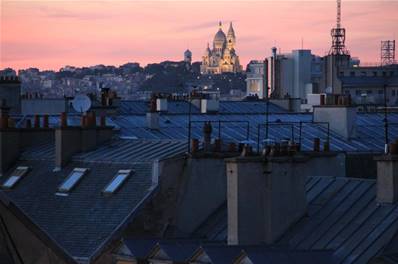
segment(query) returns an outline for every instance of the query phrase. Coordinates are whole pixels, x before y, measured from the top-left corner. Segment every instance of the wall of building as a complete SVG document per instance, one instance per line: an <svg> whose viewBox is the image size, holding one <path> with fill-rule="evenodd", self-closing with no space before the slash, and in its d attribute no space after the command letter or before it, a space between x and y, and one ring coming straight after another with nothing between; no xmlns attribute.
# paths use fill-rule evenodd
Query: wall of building
<svg viewBox="0 0 398 264"><path fill-rule="evenodd" d="M49 247L31 231L32 227L28 227L23 224L1 201L0 204L0 214L4 221L7 230L14 243L17 250L14 249L9 238L5 238L8 242L8 247L12 249L12 253L15 264L31 263L50 264L56 263L59 264L65 264L67 263L64 259L60 257ZM16 252L20 255L22 262L20 260ZM2 231L6 228L2 225Z"/></svg>
<svg viewBox="0 0 398 264"><path fill-rule="evenodd" d="M300 98L305 101L309 83L312 84L313 80L313 76L319 79L319 67L315 67L320 64L311 53L311 50L306 50L303 49L299 50L294 50L290 53L280 54L276 55L276 59L270 67L274 69L274 74L272 77L274 80L274 97L281 98L288 96L292 98Z"/></svg>
<svg viewBox="0 0 398 264"><path fill-rule="evenodd" d="M177 206L176 227L183 233L189 234L195 230L205 219L225 202L226 194L226 179L224 158L193 158L188 159L183 173L183 183L180 189L181 191L179 200Z"/></svg>
<svg viewBox="0 0 398 264"><path fill-rule="evenodd" d="M21 110L21 102L20 100L21 86L19 81L7 80L0 79L0 100L4 100L6 101L6 105L11 108L9 113L15 114L19 114Z"/></svg>
<svg viewBox="0 0 398 264"><path fill-rule="evenodd" d="M251 61L248 66L249 70L249 72L247 72L246 83L247 87L246 92L246 96L252 95L256 95L260 98L264 98L266 91L265 92L264 81L264 62L262 61Z"/></svg>
<svg viewBox="0 0 398 264"><path fill-rule="evenodd" d="M346 155L345 168L347 177L362 178L366 178L373 179L376 177L377 173L377 165L375 159L374 161L375 154L371 153L347 153Z"/></svg>
<svg viewBox="0 0 398 264"><path fill-rule="evenodd" d="M228 192L227 196L228 204L228 244L233 245L252 245L260 243L265 243L270 244L275 242L289 227L293 223L299 220L306 212L305 184L306 176L300 169L301 166L290 157L280 157L274 162L272 158L266 162L260 157L254 157L250 158L234 158L227 161L227 188Z"/></svg>
<svg viewBox="0 0 398 264"><path fill-rule="evenodd" d="M312 68L311 67L312 56L310 50L293 50L292 55L294 62L294 86L293 84L294 89L292 92L292 97L306 99L306 85L311 83Z"/></svg>
<svg viewBox="0 0 398 264"><path fill-rule="evenodd" d="M398 64L394 65L382 67L380 66L373 66L355 67L351 67L340 70L339 75L339 76L350 77L366 77L364 76L371 77L398 77Z"/></svg>
<svg viewBox="0 0 398 264"><path fill-rule="evenodd" d="M154 175L153 174L155 182L157 176L158 185L158 189L152 198L137 215L125 231L125 236L144 237L162 237L166 235L165 232L173 232L176 220L175 219L178 201L180 196L182 195L182 189L185 184L184 170L187 166L187 161L185 157L176 157L159 161L156 166L158 176Z"/></svg>
<svg viewBox="0 0 398 264"><path fill-rule="evenodd" d="M21 112L23 115L44 114L59 114L63 112L69 112L69 110L68 103L66 99L22 99L21 104Z"/></svg>

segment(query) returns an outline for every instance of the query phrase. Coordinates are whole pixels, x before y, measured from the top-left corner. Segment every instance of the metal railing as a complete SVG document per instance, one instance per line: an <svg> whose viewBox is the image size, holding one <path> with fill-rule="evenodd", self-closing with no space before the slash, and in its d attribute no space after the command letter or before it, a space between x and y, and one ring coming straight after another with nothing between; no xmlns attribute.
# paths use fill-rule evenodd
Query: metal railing
<svg viewBox="0 0 398 264"><path fill-rule="evenodd" d="M269 129L269 126L286 126L290 127L291 132L291 136L289 139L293 142L295 142L296 138L295 137L295 129L299 128L298 129L299 136L298 137L298 142L301 146L302 142L302 136L305 124L306 125L315 125L326 126L326 140L329 144L330 140L330 126L328 122L313 122L307 121L309 122L298 121L300 122L270 122L267 124L258 124L257 129L257 153L258 151L259 153L261 144L260 145L261 131L262 128ZM265 139L269 139L267 134Z"/></svg>
<svg viewBox="0 0 398 264"><path fill-rule="evenodd" d="M257 152L261 151L260 150L261 144L260 140L262 138L261 133L264 129L268 130L272 127L279 126L284 126L289 128L290 132L290 138L285 137L285 139L288 139L295 143L296 139L301 146L303 139L303 132L305 131L305 127L308 126L314 125L320 128L326 128L326 140L329 144L330 140L330 126L329 122L312 122L310 121L306 122L300 121L298 122L269 122L265 124L257 124ZM221 139L223 135L223 124L229 124L238 123L245 124L245 131L244 135L246 140L250 140L250 122L248 121L239 120L235 121L231 120L221 120L211 121L201 120L189 121L188 132L188 146L192 143L190 141L192 137L192 124L197 123L202 123L209 122L212 124L217 124L212 128L217 127L217 134L219 139ZM187 151L190 152L189 146ZM267 135L264 139L268 139ZM298 137L296 136L298 132ZM227 128L231 126L225 127Z"/></svg>
<svg viewBox="0 0 398 264"><path fill-rule="evenodd" d="M231 120L220 120L212 121L200 120L197 120L193 121L189 121L188 130L188 153L190 153L190 149L192 130L192 124L195 123L204 123L206 122L215 123L217 124L218 132L218 138L221 139L222 135L222 124L227 123L244 123L246 128L246 140L249 140L250 134L250 122L248 121L239 120L235 121Z"/></svg>

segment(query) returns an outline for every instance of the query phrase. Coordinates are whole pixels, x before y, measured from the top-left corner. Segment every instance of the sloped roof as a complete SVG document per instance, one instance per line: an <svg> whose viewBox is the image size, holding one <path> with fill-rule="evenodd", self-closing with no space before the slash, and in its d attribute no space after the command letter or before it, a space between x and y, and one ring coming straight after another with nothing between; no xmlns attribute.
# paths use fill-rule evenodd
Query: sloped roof
<svg viewBox="0 0 398 264"><path fill-rule="evenodd" d="M49 238L52 242L60 247L69 255L76 259L91 261L103 247L114 238L125 224L127 224L141 204L151 195L154 190L152 183L152 163L108 164L71 161L62 171L53 172L54 166L53 161L39 160L18 161L18 166L29 166L31 170L12 190L0 190L0 197L7 200L8 207L13 207L21 212ZM59 186L75 167L86 168L90 170L67 196L56 195ZM132 169L134 172L114 194L105 196L102 194L102 190L113 178L119 169ZM8 178L13 169L1 179L1 183Z"/></svg>
<svg viewBox="0 0 398 264"><path fill-rule="evenodd" d="M185 240L161 240L155 244L153 240L125 239L124 244L136 258L137 256L134 252L138 251L141 259L145 259L149 258L167 260L176 263L181 263L190 262L195 263L200 262L202 254L208 257L213 264L231 264L243 255L247 255L252 262L256 264L273 263L271 264L312 263L316 264L321 263L328 264L337 263L336 259L332 255L333 252L329 250L294 250L287 248L279 248L262 245L247 246L219 244L203 244L199 241ZM147 246L152 244L153 248Z"/></svg>
<svg viewBox="0 0 398 264"><path fill-rule="evenodd" d="M297 250L277 249L265 250L260 247L249 247L243 250L249 259L256 264L269 263L292 264L300 264L304 263L309 264L320 264L318 263L327 264L338 263L338 259L332 256L333 251L323 250Z"/></svg>
<svg viewBox="0 0 398 264"><path fill-rule="evenodd" d="M287 246L292 249L307 250L334 250L334 256L341 260L341 263L365 264L373 257L381 253L398 231L398 204L389 204L381 205L376 202L376 180L324 177L309 177L306 184L308 207L308 216L303 218L288 231L280 240L278 244ZM226 205L211 216L196 232L196 236L211 240L226 241L227 237L227 210Z"/></svg>
<svg viewBox="0 0 398 264"><path fill-rule="evenodd" d="M212 263L223 264L230 264L239 256L242 251L242 247L238 246L216 245L206 245L202 246L204 253L211 259ZM261 247L263 251L266 248L262 247Z"/></svg>
<svg viewBox="0 0 398 264"><path fill-rule="evenodd" d="M219 103L219 113L224 114L257 114L266 112L266 101L224 101L220 100ZM144 115L148 112L149 108L149 102L140 100L128 100L120 102L119 114L124 115ZM168 100L167 109L167 114L189 114L189 102L181 100ZM287 111L276 105L272 103L269 103L269 113L283 113L287 112ZM200 109L192 104L191 106L191 113L196 114L200 114Z"/></svg>
<svg viewBox="0 0 398 264"><path fill-rule="evenodd" d="M212 121L213 128L212 137L218 137L219 133L219 122L221 122L221 138L225 141L232 141L237 142L249 139L256 145L258 137L258 126L261 125L260 134L260 141L265 138L265 120L266 118L264 114L220 114L218 115L192 115L191 120L193 121L191 134L192 138L202 139L203 135L202 129L204 121ZM117 124L122 135L131 136L142 139L175 139L186 140L188 136L188 115L173 115L161 114L159 120L160 126L160 130L152 130L147 128L145 116L132 115L122 116L116 116L112 118L113 122ZM330 143L331 149L336 151L359 152L380 152L384 150L384 131L383 114L358 114L357 119L357 136L355 139L347 140L334 132L330 131L331 138ZM325 142L327 135L327 130L325 125L317 124L311 124L312 118L312 114L301 114L283 113L279 114L269 114L269 121L274 124L269 124L269 137L278 140L292 137L292 126L295 140L298 141L300 134L300 122L302 122L302 146L304 150L308 150L312 149L313 143L313 138L318 137ZM389 132L391 140L398 135L398 114L394 113L390 113L388 117L390 123Z"/></svg>
<svg viewBox="0 0 398 264"><path fill-rule="evenodd" d="M194 242L190 242L186 241L180 242L162 241L158 243L159 249L164 251L170 259L174 262L183 262L188 261L188 260L192 255L194 253L198 246L198 244Z"/></svg>
<svg viewBox="0 0 398 264"><path fill-rule="evenodd" d="M135 162L144 162L173 157L186 152L187 150L187 141L169 140L146 140L140 139L136 140L132 139L115 139L103 144L94 150L87 152L75 154L71 159L75 161L90 162L101 162L105 163L122 162L126 163ZM55 154L54 142L43 142L42 144L38 144L24 149L20 155L20 159L25 160L54 160Z"/></svg>
<svg viewBox="0 0 398 264"><path fill-rule="evenodd" d="M261 101L220 101L220 112L216 114L200 114L198 109L193 105L191 119L193 121L191 134L192 138L202 139L203 135L202 130L204 121L211 121L213 126L213 137L218 137L220 126L221 138L225 141L232 141L237 142L249 139L255 146L260 138L260 144L265 137L265 103ZM113 126L119 131L121 136L139 139L161 140L165 139L178 140L188 140L188 102L182 101L169 101L169 112L161 113L159 119L160 130L148 129L145 114L147 110L146 101L121 101L121 114L107 118L107 124ZM313 118L311 113L288 113L279 111L277 105L272 105L269 117L269 138L276 140L291 138L293 133L296 143L299 139L300 133L300 121L302 125L302 148L307 151L313 148L313 138L319 137L322 142L326 141L327 133L326 125L311 123ZM384 115L380 113L357 113L357 138L347 140L331 130L330 150L352 152L382 152L384 148ZM389 125L389 138L394 139L398 134L398 113L388 113ZM68 115L68 124L75 125L80 125L80 117L76 115ZM50 126L55 127L59 125L59 116L54 115L49 118ZM18 126L22 126L26 118L34 119L30 116L20 117L17 123ZM130 104L133 110L126 110ZM260 133L258 127L261 126Z"/></svg>

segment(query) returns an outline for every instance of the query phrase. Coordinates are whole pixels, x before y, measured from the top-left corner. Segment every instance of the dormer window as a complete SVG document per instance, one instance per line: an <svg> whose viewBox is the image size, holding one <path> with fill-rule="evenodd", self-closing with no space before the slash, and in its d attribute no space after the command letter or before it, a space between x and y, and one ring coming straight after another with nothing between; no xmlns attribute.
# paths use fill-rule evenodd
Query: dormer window
<svg viewBox="0 0 398 264"><path fill-rule="evenodd" d="M14 187L20 180L20 179L26 175L29 170L29 167L25 166L18 166L7 180L3 183L2 187L6 189L10 189Z"/></svg>
<svg viewBox="0 0 398 264"><path fill-rule="evenodd" d="M74 168L74 169L71 173L65 180L58 189L58 191L64 193L68 192L77 185L77 184L88 171L90 169L86 168Z"/></svg>
<svg viewBox="0 0 398 264"><path fill-rule="evenodd" d="M105 194L112 194L118 190L121 186L127 179L132 173L132 170L119 170L115 177L112 180L104 189L103 192Z"/></svg>

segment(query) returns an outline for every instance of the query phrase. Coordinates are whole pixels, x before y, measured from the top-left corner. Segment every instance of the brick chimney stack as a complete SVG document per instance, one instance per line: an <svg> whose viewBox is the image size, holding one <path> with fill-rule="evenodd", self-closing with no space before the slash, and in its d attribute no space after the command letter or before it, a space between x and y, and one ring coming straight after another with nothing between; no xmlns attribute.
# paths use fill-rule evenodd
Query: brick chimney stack
<svg viewBox="0 0 398 264"><path fill-rule="evenodd" d="M81 117L81 126L67 126L67 117L66 113L62 113L60 117L60 127L56 129L55 134L56 155L55 156L55 166L56 170L59 170L67 164L74 154L81 152L86 152L94 149L99 145L111 139L113 135L113 127L107 126L106 127L105 116L101 116L101 126L97 126L96 116L94 112L89 112Z"/></svg>
<svg viewBox="0 0 398 264"><path fill-rule="evenodd" d="M293 156L271 157L265 159L258 157L242 157L226 159L227 193L228 221L228 244L233 245L249 245L262 243L271 244L275 242L291 225L305 215L307 208L305 189L306 174L302 172L301 164L306 163L306 158Z"/></svg>
<svg viewBox="0 0 398 264"><path fill-rule="evenodd" d="M389 154L380 156L375 158L377 162L377 201L380 203L396 203L398 200L398 139L394 142L389 145L390 152Z"/></svg>

